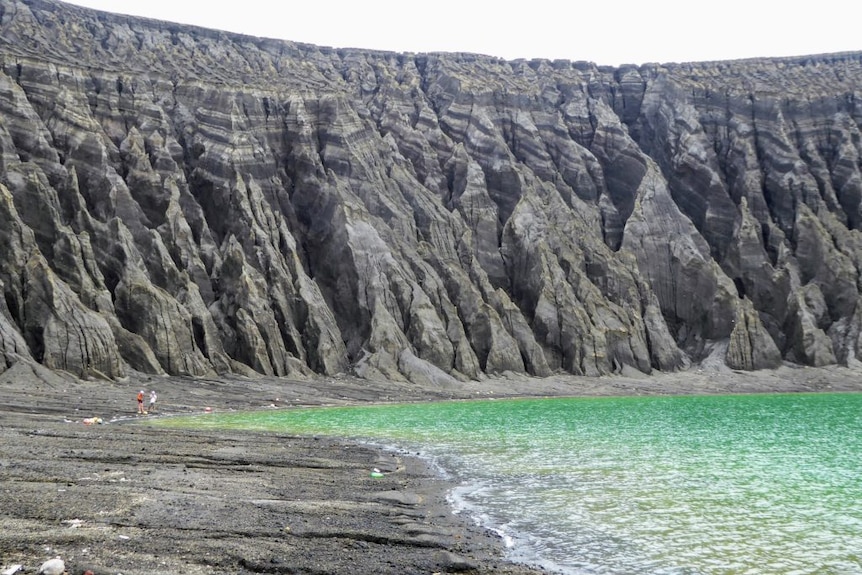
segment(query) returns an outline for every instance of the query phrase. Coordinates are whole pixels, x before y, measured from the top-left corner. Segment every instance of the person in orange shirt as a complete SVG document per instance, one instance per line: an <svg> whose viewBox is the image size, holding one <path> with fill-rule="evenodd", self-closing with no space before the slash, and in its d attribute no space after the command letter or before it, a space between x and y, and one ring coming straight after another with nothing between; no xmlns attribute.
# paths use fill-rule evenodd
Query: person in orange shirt
<svg viewBox="0 0 862 575"><path fill-rule="evenodd" d="M144 391L140 390L137 396L138 414L143 414L145 413L144 408Z"/></svg>

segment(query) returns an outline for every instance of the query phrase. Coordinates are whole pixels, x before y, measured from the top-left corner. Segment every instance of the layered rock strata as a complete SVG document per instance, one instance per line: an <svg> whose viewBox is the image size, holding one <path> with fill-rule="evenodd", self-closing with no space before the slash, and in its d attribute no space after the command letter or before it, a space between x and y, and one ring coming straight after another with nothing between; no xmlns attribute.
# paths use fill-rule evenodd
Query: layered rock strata
<svg viewBox="0 0 862 575"><path fill-rule="evenodd" d="M120 377L127 370L195 376L228 372L292 377L342 373L436 384L508 371L544 376L560 371L594 376L622 370L676 370L717 354L731 369L766 369L787 361L808 365L855 362L862 352L860 284L862 265L862 54L613 68L569 61L509 61L469 54L402 54L316 47L103 13L47 0L4 0L0 6L0 291L0 370L16 361L33 361L80 376Z"/></svg>

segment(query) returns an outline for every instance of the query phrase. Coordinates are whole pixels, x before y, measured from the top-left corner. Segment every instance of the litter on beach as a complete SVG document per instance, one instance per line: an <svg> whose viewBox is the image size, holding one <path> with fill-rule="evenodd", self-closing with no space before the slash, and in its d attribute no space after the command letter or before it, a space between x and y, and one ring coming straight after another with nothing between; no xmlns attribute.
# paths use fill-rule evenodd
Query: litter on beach
<svg viewBox="0 0 862 575"><path fill-rule="evenodd" d="M13 575L23 569L23 565L19 564L15 564L10 566L4 570L2 571L2 575Z"/></svg>

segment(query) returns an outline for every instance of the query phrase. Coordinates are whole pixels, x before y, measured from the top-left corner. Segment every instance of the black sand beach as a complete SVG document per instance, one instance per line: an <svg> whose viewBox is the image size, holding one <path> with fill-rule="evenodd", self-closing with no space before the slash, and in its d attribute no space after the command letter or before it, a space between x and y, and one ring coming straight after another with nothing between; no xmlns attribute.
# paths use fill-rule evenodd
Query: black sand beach
<svg viewBox="0 0 862 575"><path fill-rule="evenodd" d="M0 572L20 564L22 573L35 573L42 561L61 555L69 573L121 574L309 573L488 573L513 574L540 573L541 569L506 562L502 541L467 517L453 514L445 498L450 485L417 458L383 452L342 440L263 433L180 431L140 424L150 417L229 410L288 408L296 406L495 397L853 391L862 391L862 378L857 370L843 368L793 369L749 373L696 371L647 377L558 378L538 379L504 376L445 389L424 389L413 385L330 378L309 381L165 378L134 375L120 382L80 381L19 363L0 375ZM135 394L140 390L157 389L160 397L158 415L136 416ZM384 473L377 479L369 474L375 466ZM85 424L84 420L99 417L103 424Z"/></svg>

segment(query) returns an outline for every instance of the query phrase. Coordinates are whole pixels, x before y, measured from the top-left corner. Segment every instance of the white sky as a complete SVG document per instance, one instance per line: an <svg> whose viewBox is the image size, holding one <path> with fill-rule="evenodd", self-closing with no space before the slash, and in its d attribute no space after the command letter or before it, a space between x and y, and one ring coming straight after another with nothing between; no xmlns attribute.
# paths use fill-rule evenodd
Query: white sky
<svg viewBox="0 0 862 575"><path fill-rule="evenodd" d="M143 16L266 37L277 38L325 46L376 49L415 53L433 51L482 53L507 59L530 58L585 60L602 65L639 64L649 62L675 62L800 55L862 50L862 35L859 31L862 5L858 0L818 0L811 2L764 0L725 0L721 2L697 2L693 0L530 0L523 2L472 0L352 0L308 0L281 3L271 0L192 2L188 0L71 0L75 4L113 12Z"/></svg>

